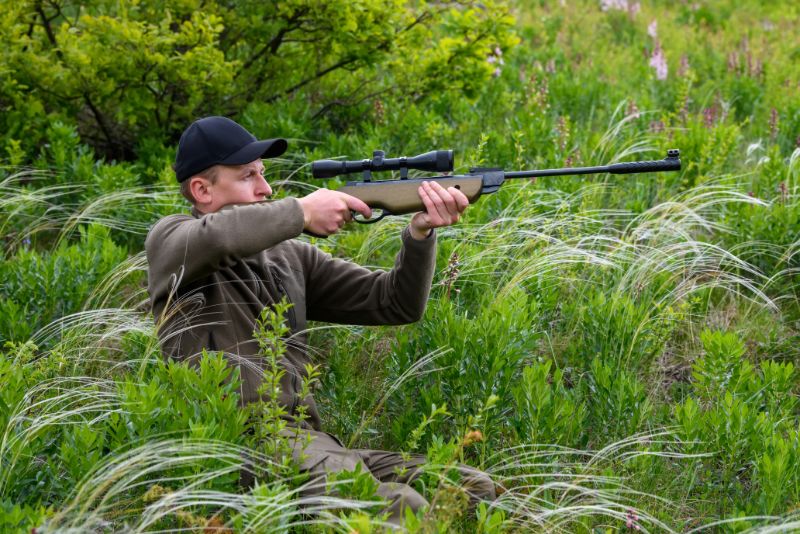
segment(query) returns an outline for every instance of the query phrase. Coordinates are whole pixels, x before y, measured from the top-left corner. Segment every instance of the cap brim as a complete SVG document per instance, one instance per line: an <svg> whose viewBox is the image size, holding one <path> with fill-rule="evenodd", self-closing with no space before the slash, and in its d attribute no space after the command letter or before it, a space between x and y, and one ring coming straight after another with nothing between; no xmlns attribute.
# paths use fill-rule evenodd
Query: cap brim
<svg viewBox="0 0 800 534"><path fill-rule="evenodd" d="M286 140L281 138L254 141L218 162L221 164L228 165L241 165L249 163L257 159L270 158L278 157L286 151L288 144Z"/></svg>

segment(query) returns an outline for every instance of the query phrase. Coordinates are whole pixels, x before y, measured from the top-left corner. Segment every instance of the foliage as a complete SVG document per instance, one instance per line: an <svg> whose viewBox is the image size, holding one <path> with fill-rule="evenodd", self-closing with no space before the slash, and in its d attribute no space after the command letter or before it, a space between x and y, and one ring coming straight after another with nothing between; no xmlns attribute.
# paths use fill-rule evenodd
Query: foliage
<svg viewBox="0 0 800 534"><path fill-rule="evenodd" d="M4 281L0 293L0 344L9 341L25 341L50 322L80 310L88 296L103 278L126 257L125 251L110 238L108 229L97 224L80 228L80 241L73 244L63 240L52 252L41 252L31 248L21 248L14 256L0 260L0 276Z"/></svg>
<svg viewBox="0 0 800 534"><path fill-rule="evenodd" d="M600 531L613 530L685 531L796 528L800 481L797 387L800 244L800 60L796 1L649 2L580 0L569 2L286 1L246 3L54 0L1 3L0 130L0 371L0 530L104 530L378 531L380 506L359 510L348 500L320 505L319 515L304 514L296 490L304 482L291 458L285 410L275 395L283 375L284 303L264 311L258 332L265 358L264 402L243 411L238 405L237 373L219 354L206 354L193 363L161 361L145 294L143 237L158 217L183 209L170 167L178 135L192 119L207 114L231 115L260 137L288 137L292 145L286 157L266 162L277 195L301 195L317 186L337 188L342 181L308 179L307 162L323 157L366 157L380 147L393 156L454 147L458 173L472 166L542 168L661 158L667 148L681 148L683 171L650 175L562 177L511 182L472 205L459 225L438 231L437 271L425 317L413 326L376 328L311 325L309 345L318 365L308 367L302 394L315 393L326 428L353 446L426 454L429 464L415 486L435 506L406 519L410 532ZM388 218L375 226L351 228L324 241L301 236L328 252L372 266L391 267L406 218ZM457 488L454 461L485 469L499 487L499 499L470 510ZM375 488L364 471L341 475L341 494L369 503ZM258 479L252 488L239 487L243 466Z"/></svg>
<svg viewBox="0 0 800 534"><path fill-rule="evenodd" d="M509 13L502 3L457 2L450 5L399 0L318 2L305 0L242 4L234 8L222 2L76 2L61 0L54 2L4 2L1 30L5 44L0 69L10 74L2 87L3 110L15 110L2 125L4 145L31 152L43 141L44 124L56 118L78 125L82 139L107 157L129 159L153 141L173 140L190 120L201 115L239 113L249 102L277 103L298 97L319 114L358 104L378 95L400 90L419 99L433 93L465 91L472 94L493 72L484 59L496 48L507 48L514 43ZM427 42L432 45L418 49L418 42Z"/></svg>

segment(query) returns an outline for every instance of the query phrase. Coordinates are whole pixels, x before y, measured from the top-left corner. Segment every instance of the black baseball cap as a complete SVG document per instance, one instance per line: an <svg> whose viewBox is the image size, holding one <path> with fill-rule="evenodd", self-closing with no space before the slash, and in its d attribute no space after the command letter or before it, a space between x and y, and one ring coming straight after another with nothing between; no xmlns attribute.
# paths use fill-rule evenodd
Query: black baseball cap
<svg viewBox="0 0 800 534"><path fill-rule="evenodd" d="M287 140L279 138L275 139L259 140L239 124L230 119L219 116L209 116L193 122L182 134L179 143L174 168L178 182L182 182L194 175L214 165L242 165L260 158L271 158L279 156L287 150Z"/></svg>

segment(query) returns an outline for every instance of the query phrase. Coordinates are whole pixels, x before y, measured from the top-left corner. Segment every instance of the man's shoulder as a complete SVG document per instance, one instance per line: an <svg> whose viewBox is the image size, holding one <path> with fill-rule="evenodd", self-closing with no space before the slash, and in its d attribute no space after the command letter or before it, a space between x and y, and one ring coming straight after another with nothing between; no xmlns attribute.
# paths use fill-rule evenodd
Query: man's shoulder
<svg viewBox="0 0 800 534"><path fill-rule="evenodd" d="M182 222L193 220L194 218L191 214L185 213L180 213L176 214L172 214L162 217L151 226L145 239L145 247L148 248L154 241L158 241L164 234L169 229Z"/></svg>
<svg viewBox="0 0 800 534"><path fill-rule="evenodd" d="M185 221L193 220L194 218L190 213L179 213L167 215L157 220L151 227L148 233L148 236L152 235L161 231L172 224L179 223Z"/></svg>

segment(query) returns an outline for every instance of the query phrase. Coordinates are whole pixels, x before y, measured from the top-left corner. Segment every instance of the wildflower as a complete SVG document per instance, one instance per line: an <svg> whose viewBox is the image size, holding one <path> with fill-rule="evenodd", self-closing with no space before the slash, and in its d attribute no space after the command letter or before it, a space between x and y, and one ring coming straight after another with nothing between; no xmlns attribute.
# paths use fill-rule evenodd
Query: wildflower
<svg viewBox="0 0 800 534"><path fill-rule="evenodd" d="M463 442L463 446L468 446L478 442L483 442L483 436L480 430L471 430L465 435Z"/></svg>
<svg viewBox="0 0 800 534"><path fill-rule="evenodd" d="M450 258L446 269L445 278L441 283L442 285L446 287L446 298L450 299L450 294L452 286L458 278L460 271L460 263L458 254L454 251ZM455 292L459 293L460 289L454 288Z"/></svg>
<svg viewBox="0 0 800 534"><path fill-rule="evenodd" d="M638 523L639 517L634 511L629 509L626 514L626 528L636 530L638 531L642 529Z"/></svg>
<svg viewBox="0 0 800 534"><path fill-rule="evenodd" d="M729 72L734 72L738 70L739 60L738 52L734 51L728 54L727 64L727 68Z"/></svg>
<svg viewBox="0 0 800 534"><path fill-rule="evenodd" d="M629 7L627 0L601 0L601 11L620 10L627 11Z"/></svg>
<svg viewBox="0 0 800 534"><path fill-rule="evenodd" d="M638 107L635 102L636 101L631 100L628 104L627 109L627 116L631 116L635 119L640 117L640 112Z"/></svg>
<svg viewBox="0 0 800 534"><path fill-rule="evenodd" d="M497 65L492 74L495 78L501 75L501 66L505 64L505 63L502 57L502 51L499 47L495 47L492 51L487 57L487 62L491 65Z"/></svg>
<svg viewBox="0 0 800 534"><path fill-rule="evenodd" d="M778 127L779 118L777 110L774 108L771 109L771 114L769 123L770 137L773 141L776 138L779 130Z"/></svg>
<svg viewBox="0 0 800 534"><path fill-rule="evenodd" d="M227 528L221 519L217 516L213 516L213 517L207 520L203 528L203 533L206 534L216 533L219 534L231 534L234 532L229 528Z"/></svg>
<svg viewBox="0 0 800 534"><path fill-rule="evenodd" d="M557 145L561 153L566 152L567 146L570 136L570 127L568 121L562 114L557 121L556 127L557 141Z"/></svg>
<svg viewBox="0 0 800 534"><path fill-rule="evenodd" d="M707 129L711 129L714 125L716 121L717 113L717 108L716 104L712 104L712 106L703 110L704 121L704 125Z"/></svg>
<svg viewBox="0 0 800 534"><path fill-rule="evenodd" d="M751 74L752 76L759 77L762 75L763 71L763 63L761 59L757 59L754 66L753 71Z"/></svg>
<svg viewBox="0 0 800 534"><path fill-rule="evenodd" d="M690 66L687 54L682 54L680 61L680 66L678 72L678 77L684 77L689 73Z"/></svg>
<svg viewBox="0 0 800 534"><path fill-rule="evenodd" d="M655 69L657 80L666 80L668 73L668 66L663 51L659 42L657 40L655 48L650 58L649 65Z"/></svg>
<svg viewBox="0 0 800 534"><path fill-rule="evenodd" d="M171 493L171 489L155 484L148 489L143 496L142 500L147 503L151 502L156 501L168 494Z"/></svg>
<svg viewBox="0 0 800 534"><path fill-rule="evenodd" d="M602 11L616 10L623 11L627 11L631 17L635 16L639 12L641 7L640 2L629 3L628 0L601 0L600 5Z"/></svg>
<svg viewBox="0 0 800 534"><path fill-rule="evenodd" d="M657 39L657 20L654 19L648 26L647 31L648 35L654 39Z"/></svg>
<svg viewBox="0 0 800 534"><path fill-rule="evenodd" d="M548 97L549 91L547 79L543 77L540 79L535 76L537 75L532 75L530 81L533 89L530 95L532 104L541 109L548 109Z"/></svg>
<svg viewBox="0 0 800 534"><path fill-rule="evenodd" d="M380 99L375 99L373 103L373 110L375 118L377 123L381 124L384 122L385 112L385 107L383 103Z"/></svg>

